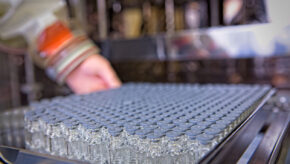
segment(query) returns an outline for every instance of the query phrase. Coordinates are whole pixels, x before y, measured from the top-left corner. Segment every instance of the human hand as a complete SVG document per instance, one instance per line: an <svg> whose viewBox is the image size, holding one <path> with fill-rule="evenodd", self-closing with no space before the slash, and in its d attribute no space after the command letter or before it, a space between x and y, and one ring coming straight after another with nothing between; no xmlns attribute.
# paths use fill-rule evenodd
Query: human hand
<svg viewBox="0 0 290 164"><path fill-rule="evenodd" d="M113 69L110 64L106 59L99 55L93 55L88 58L82 63L73 71L72 71L66 79L66 82L71 89L76 93L79 94L83 94L90 93L94 91L99 91L118 87L122 84L121 83Z"/></svg>

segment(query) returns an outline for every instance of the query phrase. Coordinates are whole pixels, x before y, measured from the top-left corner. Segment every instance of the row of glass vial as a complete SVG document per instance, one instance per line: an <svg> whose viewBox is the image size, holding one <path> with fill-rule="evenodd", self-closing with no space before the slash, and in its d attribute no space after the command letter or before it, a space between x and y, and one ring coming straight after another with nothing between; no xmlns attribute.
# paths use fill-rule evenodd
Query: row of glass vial
<svg viewBox="0 0 290 164"><path fill-rule="evenodd" d="M189 131L186 135L177 132L167 133L164 135L158 133L159 128L152 131L156 133L143 134L137 133L137 130L133 131L128 129L121 132L109 132L108 128L101 127L99 130L95 129L89 129L86 127L73 125L69 128L61 124L47 124L44 128L38 120L26 124L31 124L29 129L27 127L27 147L30 149L55 155L67 157L71 159L75 159L89 161L93 163L115 163L123 161L124 162L140 162L146 160L157 161L165 159L175 160L196 161L202 157L207 152L217 143L219 143L234 127L237 123L230 124L230 121L224 120L224 123L229 123L229 127L222 124L216 124L211 128L206 129L203 133L197 129L193 129L196 133ZM188 145L185 148L184 145Z"/></svg>

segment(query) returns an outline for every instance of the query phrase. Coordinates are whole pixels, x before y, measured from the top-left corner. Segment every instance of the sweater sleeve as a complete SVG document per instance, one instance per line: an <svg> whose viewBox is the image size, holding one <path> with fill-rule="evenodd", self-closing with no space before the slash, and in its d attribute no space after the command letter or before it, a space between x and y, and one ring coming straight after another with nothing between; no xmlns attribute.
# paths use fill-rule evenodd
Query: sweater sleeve
<svg viewBox="0 0 290 164"><path fill-rule="evenodd" d="M57 15L54 13L60 13L57 11L65 11L65 3L61 0L51 0L47 1L43 0L15 0L6 2L20 2L16 5L12 6L10 14L1 19L0 34L1 38L5 39L20 35L26 39L29 49L29 53L36 64L45 69L49 77L61 84L65 81L66 77L84 61L88 57L99 52L98 48L94 44L93 42L84 35L75 34L70 29L65 22L68 20L64 13L64 15Z"/></svg>
<svg viewBox="0 0 290 164"><path fill-rule="evenodd" d="M95 45L93 42L84 35L79 35L73 34L70 30L66 25L59 21L56 21L50 25L43 30L36 39L37 52L33 58L36 60L41 60L37 62L42 64L45 69L48 75L59 83L62 84L65 80L68 75L76 68L87 58L92 55L99 53L99 49Z"/></svg>

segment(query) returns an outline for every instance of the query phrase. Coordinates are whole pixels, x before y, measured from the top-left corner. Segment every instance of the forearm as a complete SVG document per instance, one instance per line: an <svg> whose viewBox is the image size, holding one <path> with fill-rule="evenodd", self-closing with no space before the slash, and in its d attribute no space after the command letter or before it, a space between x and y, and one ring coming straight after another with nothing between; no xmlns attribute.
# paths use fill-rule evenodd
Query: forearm
<svg viewBox="0 0 290 164"><path fill-rule="evenodd" d="M37 52L33 58L38 63L42 66L47 70L48 75L60 83L63 83L68 75L80 64L86 59L90 56L99 52L98 48L84 35L74 35L64 24L59 21L57 21L46 28L40 34L36 40L37 48Z"/></svg>
<svg viewBox="0 0 290 164"><path fill-rule="evenodd" d="M44 68L50 77L60 83L65 83L76 93L88 93L95 91L117 87L121 85L121 83L109 62L99 54L99 50L89 38L84 34L81 35L73 33L64 22L66 22L65 16L57 17L55 12L66 6L60 0L48 1L41 1L27 0L21 4L14 15L5 22L4 26L0 26L0 37L5 39L20 35L26 39L29 51L28 54L32 55L32 58L36 64Z"/></svg>

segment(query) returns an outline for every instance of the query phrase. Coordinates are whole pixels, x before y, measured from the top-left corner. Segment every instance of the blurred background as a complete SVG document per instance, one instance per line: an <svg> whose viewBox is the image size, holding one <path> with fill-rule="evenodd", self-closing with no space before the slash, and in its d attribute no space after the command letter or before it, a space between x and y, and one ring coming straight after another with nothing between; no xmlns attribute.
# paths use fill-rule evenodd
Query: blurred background
<svg viewBox="0 0 290 164"><path fill-rule="evenodd" d="M67 7L66 11L68 15L71 26L82 27L101 49L101 54L108 58L123 82L170 82L193 83L261 83L271 84L277 87L289 87L290 74L289 63L290 41L289 12L282 2L276 3L270 0L137 0L66 0ZM40 99L70 94L72 92L65 86L59 86L47 78L44 71L33 65L28 56L19 49L15 55L8 55L16 50L0 51L0 111L21 106Z"/></svg>
<svg viewBox="0 0 290 164"><path fill-rule="evenodd" d="M122 82L163 82L186 83L237 83L260 84L270 84L278 88L290 88L290 14L287 8L287 0L282 0L277 3L272 0L65 0L68 19L72 27L79 27L86 31L89 36L101 48L101 54L107 58L115 69ZM0 112L20 107L41 99L71 94L70 89L66 86L59 86L48 78L42 69L35 66L26 52L20 49L6 49L1 45L0 50ZM16 109L14 115L15 118L24 113ZM4 114L2 119L9 118Z"/></svg>

